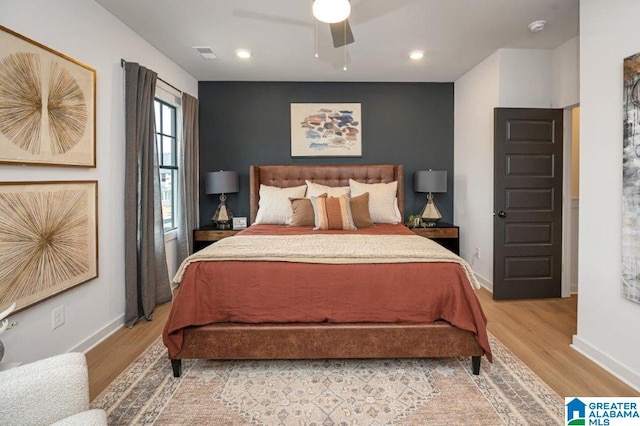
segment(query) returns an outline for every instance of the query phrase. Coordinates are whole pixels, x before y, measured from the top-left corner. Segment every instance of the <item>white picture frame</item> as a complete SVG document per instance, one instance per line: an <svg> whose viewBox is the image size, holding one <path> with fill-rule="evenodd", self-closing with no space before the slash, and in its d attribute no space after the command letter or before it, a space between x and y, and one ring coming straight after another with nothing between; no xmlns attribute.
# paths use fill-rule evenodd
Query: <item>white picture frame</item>
<svg viewBox="0 0 640 426"><path fill-rule="evenodd" d="M233 217L233 223L232 221L233 226L233 230L239 230L246 229L247 227L247 217Z"/></svg>
<svg viewBox="0 0 640 426"><path fill-rule="evenodd" d="M362 157L362 116L360 103L291 103L291 157Z"/></svg>

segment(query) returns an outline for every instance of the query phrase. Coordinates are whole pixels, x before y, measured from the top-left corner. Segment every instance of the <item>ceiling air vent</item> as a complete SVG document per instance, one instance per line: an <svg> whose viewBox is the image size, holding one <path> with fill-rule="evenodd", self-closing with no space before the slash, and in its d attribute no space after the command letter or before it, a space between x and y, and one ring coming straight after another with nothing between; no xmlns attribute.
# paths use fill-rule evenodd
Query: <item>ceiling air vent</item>
<svg viewBox="0 0 640 426"><path fill-rule="evenodd" d="M213 59L217 59L217 57L213 51L212 50L210 46L193 46L193 48L199 52L203 58L208 60Z"/></svg>

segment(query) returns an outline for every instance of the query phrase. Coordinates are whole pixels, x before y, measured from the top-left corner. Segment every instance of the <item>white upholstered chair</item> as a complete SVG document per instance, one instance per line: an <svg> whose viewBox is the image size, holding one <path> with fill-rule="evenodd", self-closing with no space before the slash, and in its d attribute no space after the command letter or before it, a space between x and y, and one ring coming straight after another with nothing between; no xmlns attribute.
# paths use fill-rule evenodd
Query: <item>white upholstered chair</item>
<svg viewBox="0 0 640 426"><path fill-rule="evenodd" d="M80 426L107 425L107 416L103 410L90 410L89 402L88 372L85 356L80 353L68 353L37 361L0 372L0 424L13 425L51 425Z"/></svg>

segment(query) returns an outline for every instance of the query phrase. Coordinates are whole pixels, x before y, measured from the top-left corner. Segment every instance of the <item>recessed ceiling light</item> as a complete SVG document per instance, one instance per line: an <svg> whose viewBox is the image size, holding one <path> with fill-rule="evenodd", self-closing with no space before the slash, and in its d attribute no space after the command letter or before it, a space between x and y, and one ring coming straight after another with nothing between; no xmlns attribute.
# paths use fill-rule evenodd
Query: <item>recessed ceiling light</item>
<svg viewBox="0 0 640 426"><path fill-rule="evenodd" d="M251 53L249 50L245 49L239 49L235 51L237 56L238 57L242 59L248 59L251 57Z"/></svg>
<svg viewBox="0 0 640 426"><path fill-rule="evenodd" d="M422 51L417 50L409 53L409 57L413 60L419 60L423 58L424 56L424 52Z"/></svg>
<svg viewBox="0 0 640 426"><path fill-rule="evenodd" d="M544 20L536 20L538 21L531 22L528 26L529 29L532 33L536 33L542 31L545 27L547 22Z"/></svg>

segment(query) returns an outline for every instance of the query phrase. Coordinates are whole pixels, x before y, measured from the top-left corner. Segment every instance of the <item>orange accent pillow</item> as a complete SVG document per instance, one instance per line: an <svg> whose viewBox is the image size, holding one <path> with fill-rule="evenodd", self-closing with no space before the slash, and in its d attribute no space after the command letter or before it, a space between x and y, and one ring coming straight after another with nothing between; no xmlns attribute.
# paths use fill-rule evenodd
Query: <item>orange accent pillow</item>
<svg viewBox="0 0 640 426"><path fill-rule="evenodd" d="M345 196L339 197L330 197L326 198L316 197L311 197L311 202L314 212L315 223L314 230L356 230L351 213L349 197Z"/></svg>

